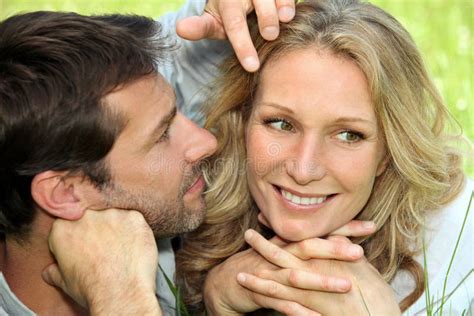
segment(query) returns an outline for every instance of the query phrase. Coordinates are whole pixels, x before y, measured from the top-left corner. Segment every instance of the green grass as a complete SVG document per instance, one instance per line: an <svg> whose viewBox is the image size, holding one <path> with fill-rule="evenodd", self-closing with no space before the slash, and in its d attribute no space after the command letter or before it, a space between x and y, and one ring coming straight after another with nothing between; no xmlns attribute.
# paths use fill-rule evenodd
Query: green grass
<svg viewBox="0 0 474 316"><path fill-rule="evenodd" d="M474 90L472 77L474 54L472 43L474 26L474 2L469 0L374 0L372 2L385 9L401 21L414 37L422 52L429 69L435 80L453 115L462 127L464 133L472 142L474 139ZM101 1L79 0L0 0L0 18L4 18L17 12L37 10L59 10L80 12L85 14L111 12L132 13L147 15L156 17L165 12L177 9L185 0L150 0L146 1L126 0L105 0ZM466 164L466 170L470 176L474 176L474 162L472 158Z"/></svg>

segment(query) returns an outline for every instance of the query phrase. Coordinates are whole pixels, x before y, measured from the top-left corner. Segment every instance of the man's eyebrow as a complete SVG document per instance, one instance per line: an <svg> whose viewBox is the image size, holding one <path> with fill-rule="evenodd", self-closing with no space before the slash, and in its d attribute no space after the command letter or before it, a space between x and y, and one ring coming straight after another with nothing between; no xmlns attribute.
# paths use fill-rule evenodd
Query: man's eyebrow
<svg viewBox="0 0 474 316"><path fill-rule="evenodd" d="M156 135L168 125L174 118L177 114L177 108L178 107L174 106L173 107L160 121L156 127L155 127L150 135L150 137L154 137Z"/></svg>

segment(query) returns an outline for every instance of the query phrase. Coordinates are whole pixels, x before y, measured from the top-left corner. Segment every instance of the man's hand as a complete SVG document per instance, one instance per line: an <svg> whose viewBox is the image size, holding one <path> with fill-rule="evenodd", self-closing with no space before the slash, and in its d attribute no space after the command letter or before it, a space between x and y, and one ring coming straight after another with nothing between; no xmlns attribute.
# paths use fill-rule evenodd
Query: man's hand
<svg viewBox="0 0 474 316"><path fill-rule="evenodd" d="M178 22L177 27L177 34L182 37L189 40L198 40L206 38L213 39L223 39L228 38L233 47L240 62L245 69L250 72L258 70L259 66L259 62L258 57L250 36L246 16L255 9L258 20L259 29L262 37L268 40L274 40L279 34L279 22L288 22L293 19L295 12L295 0L209 0L206 6L205 11L201 16L188 17Z"/></svg>
<svg viewBox="0 0 474 316"><path fill-rule="evenodd" d="M276 237L269 241L265 240L262 236L254 231L246 234L246 240L254 248L236 254L229 258L221 264L213 268L207 275L204 287L204 299L209 315L239 315L263 308L270 308L288 315L318 315L320 314L295 301L288 300L283 297L270 296L249 291L237 283L237 276L246 276L241 272L246 272L246 275L257 275L262 271L278 273L283 268L303 268L311 271L311 262L305 259L312 258L329 258L347 261L356 261L364 255L361 246L344 243L335 237L331 240L316 238L293 244L288 244ZM351 289L350 279L331 271L322 271L322 273L312 273L308 280L312 289L343 294ZM367 222L353 221L335 231L350 236L360 236L374 233L375 225Z"/></svg>
<svg viewBox="0 0 474 316"><path fill-rule="evenodd" d="M155 294L156 286L155 281L158 263L158 253L153 233L140 212L113 209L101 211L86 211L85 215L78 221L67 221L58 219L54 222L49 239L49 246L58 263L49 266L43 272L43 279L49 284L59 287L81 305L89 308L91 314L143 314L162 315Z"/></svg>

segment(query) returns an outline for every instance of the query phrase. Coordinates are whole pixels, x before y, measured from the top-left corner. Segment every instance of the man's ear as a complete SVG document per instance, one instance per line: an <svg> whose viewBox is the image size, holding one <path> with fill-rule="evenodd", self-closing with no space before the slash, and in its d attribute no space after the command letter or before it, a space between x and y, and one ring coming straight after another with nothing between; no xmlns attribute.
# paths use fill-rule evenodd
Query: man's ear
<svg viewBox="0 0 474 316"><path fill-rule="evenodd" d="M85 212L85 208L78 193L78 187L81 180L79 176L66 176L67 172L49 171L45 171L34 176L31 185L31 193L34 200L38 205L40 207L52 216L68 220L77 220L81 218Z"/></svg>

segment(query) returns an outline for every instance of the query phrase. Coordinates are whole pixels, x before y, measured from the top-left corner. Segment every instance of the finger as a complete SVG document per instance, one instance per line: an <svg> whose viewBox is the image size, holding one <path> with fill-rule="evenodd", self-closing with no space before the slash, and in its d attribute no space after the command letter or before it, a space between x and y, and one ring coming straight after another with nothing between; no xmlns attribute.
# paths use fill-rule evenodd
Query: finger
<svg viewBox="0 0 474 316"><path fill-rule="evenodd" d="M48 266L43 270L41 275L43 280L48 284L52 286L60 288L64 292L69 295L68 288L64 279L61 273L57 264L53 263ZM83 301L76 297L71 296L77 303L84 307L88 306L87 305L87 302Z"/></svg>
<svg viewBox="0 0 474 316"><path fill-rule="evenodd" d="M374 222L370 221L352 220L352 221L339 228L331 233L329 234L332 235L351 236L355 237L366 236L371 234L375 232L376 226Z"/></svg>
<svg viewBox="0 0 474 316"><path fill-rule="evenodd" d="M281 284L295 288L317 291L344 293L350 290L351 286L351 282L349 279L325 275L323 274L297 269L281 269L276 271L264 270L260 270L255 273L255 276L262 279L272 280Z"/></svg>
<svg viewBox="0 0 474 316"><path fill-rule="evenodd" d="M259 222L265 226L269 228L271 228L271 226L269 222L265 216L260 212L257 217Z"/></svg>
<svg viewBox="0 0 474 316"><path fill-rule="evenodd" d="M321 316L321 314L315 311L313 311L295 302L278 299L262 295L258 293L252 293L253 301L258 305L263 308L270 309L274 310L282 314L292 316Z"/></svg>
<svg viewBox="0 0 474 316"><path fill-rule="evenodd" d="M274 281L262 279L246 273L239 273L237 279L240 285L256 293L254 296L254 301L259 305L266 308L272 308L286 315L319 315L304 306L305 292L304 290L295 289L291 289ZM300 299L302 302L293 301L293 297ZM285 303L276 301L274 299L287 301ZM257 297L258 294L264 297Z"/></svg>
<svg viewBox="0 0 474 316"><path fill-rule="evenodd" d="M269 240L269 241L274 244L280 247L283 247L289 244L286 242L277 235L276 235Z"/></svg>
<svg viewBox="0 0 474 316"><path fill-rule="evenodd" d="M48 237L48 245L50 250L53 255L57 252L55 247L57 245L53 242L57 239L60 240L65 237L67 238L69 234L72 230L68 229L70 222L66 220L60 219L59 218L54 221ZM88 212L85 212L85 215L88 216Z"/></svg>
<svg viewBox="0 0 474 316"><path fill-rule="evenodd" d="M329 239L313 238L290 244L283 248L298 258L305 260L314 258L323 259L335 259L345 261L352 261L360 259L363 255L363 249L361 246L337 239Z"/></svg>
<svg viewBox="0 0 474 316"><path fill-rule="evenodd" d="M295 256L276 245L267 240L257 232L250 229L246 231L244 236L247 243L257 252L271 263L280 267L285 268L290 268L299 266L300 259L296 258Z"/></svg>
<svg viewBox="0 0 474 316"><path fill-rule="evenodd" d="M61 288L65 288L65 283L63 278L60 272L57 264L52 264L48 266L42 271L42 277L45 282L50 285L53 286Z"/></svg>
<svg viewBox="0 0 474 316"><path fill-rule="evenodd" d="M234 50L239 61L246 70L250 72L256 71L260 66L257 53L251 39L247 23L246 16L247 12L242 7L240 3L232 1L223 1L221 7L221 16L226 34Z"/></svg>
<svg viewBox="0 0 474 316"><path fill-rule="evenodd" d="M290 21L294 18L295 14L295 1L293 0L276 0L276 7L278 11L278 16L280 21L285 23Z"/></svg>
<svg viewBox="0 0 474 316"><path fill-rule="evenodd" d="M261 0L259 1L254 1L254 5L256 14L258 19L258 24L260 33L264 39L269 40L273 40L277 38L279 34L279 17L277 9L274 0Z"/></svg>
<svg viewBox="0 0 474 316"><path fill-rule="evenodd" d="M204 39L206 38L211 39L224 39L226 38L223 26L220 21L214 16L207 12L205 12L200 16L194 16L185 18L177 22L176 29L177 34L181 37L185 39L194 41Z"/></svg>

